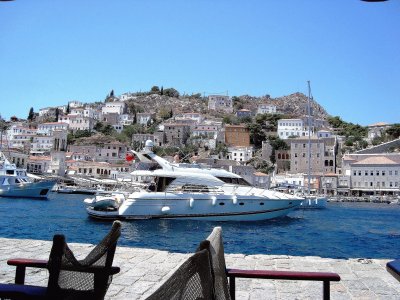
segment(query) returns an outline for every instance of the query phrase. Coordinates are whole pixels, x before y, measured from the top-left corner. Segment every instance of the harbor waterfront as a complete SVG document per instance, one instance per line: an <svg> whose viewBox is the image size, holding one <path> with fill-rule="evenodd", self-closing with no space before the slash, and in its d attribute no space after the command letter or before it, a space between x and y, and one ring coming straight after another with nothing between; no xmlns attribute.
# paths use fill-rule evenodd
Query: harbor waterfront
<svg viewBox="0 0 400 300"><path fill-rule="evenodd" d="M118 245L132 247L149 248L174 252L187 253L193 251L201 240L205 238L215 226L223 226L225 248L228 253L289 255L298 256L316 256L332 258L398 258L400 241L400 205L379 203L333 203L329 202L326 209L316 210L295 210L286 217L270 220L254 222L222 222L175 220L155 220L123 221L122 234ZM64 233L70 242L89 243L95 244L108 232L111 222L94 220L87 215L83 201L88 195L69 195L50 193L49 200L0 198L0 237L8 238L46 240L50 241L55 233Z"/></svg>
<svg viewBox="0 0 400 300"><path fill-rule="evenodd" d="M122 222L122 234L119 240L114 265L121 267L121 273L115 276L107 294L107 299L144 299L172 274L175 269L196 249L200 241L207 237L213 227L222 225L227 266L233 268L337 272L343 280L331 284L331 299L399 299L400 285L385 269L386 262L399 257L400 233L400 205L377 203L329 203L325 210L297 210L282 218L257 222L223 222L168 220L147 220ZM74 252L83 257L88 253L93 244L97 244L110 228L111 222L93 220L85 213L84 195L63 195L51 193L48 200L2 198L0 202L0 272L3 282L13 282L15 269L7 265L7 259L17 257L47 259L51 246L51 239L55 233L64 233ZM313 299L322 297L322 283L316 282L265 280L243 280L237 282L238 299ZM47 271L28 270L27 283L45 285L47 280Z"/></svg>

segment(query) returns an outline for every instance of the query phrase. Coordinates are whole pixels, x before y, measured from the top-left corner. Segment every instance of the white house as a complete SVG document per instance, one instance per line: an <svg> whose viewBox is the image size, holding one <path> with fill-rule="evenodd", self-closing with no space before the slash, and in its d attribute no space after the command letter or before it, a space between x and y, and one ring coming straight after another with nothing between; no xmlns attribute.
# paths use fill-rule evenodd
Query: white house
<svg viewBox="0 0 400 300"><path fill-rule="evenodd" d="M148 112L150 113L137 113L136 116L136 122L139 124L143 125L147 125L149 121L150 123L151 121L151 120L155 119L156 114L152 112Z"/></svg>
<svg viewBox="0 0 400 300"><path fill-rule="evenodd" d="M95 121L91 118L81 116L77 115L70 115L66 116L68 118L69 128L69 129L73 131L82 130L92 130L94 126Z"/></svg>
<svg viewBox="0 0 400 300"><path fill-rule="evenodd" d="M227 159L232 160L239 162L245 162L253 158L254 152L254 148L252 147L228 147Z"/></svg>
<svg viewBox="0 0 400 300"><path fill-rule="evenodd" d="M102 108L102 114L106 114L113 113L122 114L125 112L126 108L126 103L122 101L114 101L112 102L107 102Z"/></svg>
<svg viewBox="0 0 400 300"><path fill-rule="evenodd" d="M262 103L258 105L257 114L264 114L268 113L269 114L273 114L277 112L277 107L274 105L263 103Z"/></svg>
<svg viewBox="0 0 400 300"><path fill-rule="evenodd" d="M33 137L33 140L31 144L31 150L34 151L47 151L51 150L53 146L54 140L53 136L47 135L43 135L41 136L37 136Z"/></svg>
<svg viewBox="0 0 400 300"><path fill-rule="evenodd" d="M183 113L179 114L174 117L175 121L184 120L188 119L193 120L198 124L202 122L203 122L204 118L201 113L195 113L191 112L193 113Z"/></svg>
<svg viewBox="0 0 400 300"><path fill-rule="evenodd" d="M219 131L221 128L221 127L217 125L199 124L200 125L195 125L192 130L191 136L195 137L198 136L202 136L210 138L216 139Z"/></svg>
<svg viewBox="0 0 400 300"><path fill-rule="evenodd" d="M130 114L122 114L118 116L118 121L120 125L129 125L133 124L134 118L134 116Z"/></svg>
<svg viewBox="0 0 400 300"><path fill-rule="evenodd" d="M51 135L52 131L55 130L68 130L68 123L62 122L49 122L47 123L43 123L38 125L37 134L50 135Z"/></svg>
<svg viewBox="0 0 400 300"><path fill-rule="evenodd" d="M328 130L321 130L317 131L317 137L320 138L331 138L332 136L332 132Z"/></svg>
<svg viewBox="0 0 400 300"><path fill-rule="evenodd" d="M39 109L39 117L41 117L45 115L50 111L51 107L45 107L47 108L43 108Z"/></svg>
<svg viewBox="0 0 400 300"><path fill-rule="evenodd" d="M296 136L301 137L308 136L308 129L303 119L281 119L279 121L278 119L278 124L277 133L280 139L286 139L292 136Z"/></svg>
<svg viewBox="0 0 400 300"><path fill-rule="evenodd" d="M70 109L80 107L84 106L83 105L83 103L82 102L73 100L74 101L70 101L68 102Z"/></svg>

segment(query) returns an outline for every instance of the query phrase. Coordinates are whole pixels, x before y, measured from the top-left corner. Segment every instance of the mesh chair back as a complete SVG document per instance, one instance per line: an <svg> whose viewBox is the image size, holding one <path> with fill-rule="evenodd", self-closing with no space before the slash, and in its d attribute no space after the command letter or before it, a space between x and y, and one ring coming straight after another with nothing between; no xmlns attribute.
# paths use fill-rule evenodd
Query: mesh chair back
<svg viewBox="0 0 400 300"><path fill-rule="evenodd" d="M110 273L118 239L121 233L121 223L115 220L110 231L96 247L89 253L85 259L81 260L77 260L64 239L63 252L61 259L61 268L58 273L51 274L50 268L53 263L49 263L49 268L50 274L49 279L49 292L58 294L58 300L62 293L64 299L77 299L90 297L90 299L103 299L112 280ZM98 268L102 271L96 273L88 272L88 268L94 267ZM52 281L50 282L50 277Z"/></svg>
<svg viewBox="0 0 400 300"><path fill-rule="evenodd" d="M226 267L224 255L224 250L222 236L222 227L215 227L212 232L207 238L209 242L209 249L211 257L213 273L215 294L217 300L230 300L229 286L226 271Z"/></svg>
<svg viewBox="0 0 400 300"><path fill-rule="evenodd" d="M147 300L163 300L161 299L170 300L211 300L215 299L213 292L213 281L211 273L211 267L209 253L206 249L201 251L197 252L183 263L163 285L147 298Z"/></svg>

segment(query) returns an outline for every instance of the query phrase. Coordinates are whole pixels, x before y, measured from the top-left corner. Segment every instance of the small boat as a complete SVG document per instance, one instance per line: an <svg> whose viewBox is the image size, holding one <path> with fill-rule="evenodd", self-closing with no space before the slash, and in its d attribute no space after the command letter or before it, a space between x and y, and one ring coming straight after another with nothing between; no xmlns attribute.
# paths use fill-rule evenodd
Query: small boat
<svg viewBox="0 0 400 300"><path fill-rule="evenodd" d="M142 161L150 162L157 166L149 170L137 170L131 173L133 179L137 181L136 190L123 198L121 202L115 201L111 204L112 198L103 198L97 197L99 201L85 201L87 205L86 209L89 216L99 219L183 219L217 221L254 221L263 220L285 216L299 206L304 199L299 197L252 186L240 176L222 169L202 168L190 168L176 164L170 163L152 152L153 143L147 140L145 150L140 153L134 152L135 156ZM143 182L148 182L147 187L143 189Z"/></svg>
<svg viewBox="0 0 400 300"><path fill-rule="evenodd" d="M124 202L125 198L125 194L121 192L113 192L109 194L108 195L104 193L99 195L97 195L93 198L88 198L84 199L84 203L89 206L98 211L114 211L118 209L120 205Z"/></svg>
<svg viewBox="0 0 400 300"><path fill-rule="evenodd" d="M56 180L43 180L35 181L28 177L26 170L18 168L13 164L8 161L4 154L0 150L0 197L36 198L46 199L50 190L51 190L56 183Z"/></svg>
<svg viewBox="0 0 400 300"><path fill-rule="evenodd" d="M82 188L76 187L70 187L66 186L66 187L61 186L54 190L58 193L65 194L75 194L90 195L94 195L96 194L96 190Z"/></svg>

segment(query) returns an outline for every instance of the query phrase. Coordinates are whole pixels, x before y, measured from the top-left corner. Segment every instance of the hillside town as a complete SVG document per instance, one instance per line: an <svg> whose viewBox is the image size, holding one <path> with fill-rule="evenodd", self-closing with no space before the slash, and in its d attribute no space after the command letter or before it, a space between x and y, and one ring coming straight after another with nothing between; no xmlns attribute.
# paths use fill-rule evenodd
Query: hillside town
<svg viewBox="0 0 400 300"><path fill-rule="evenodd" d="M132 150L140 151L147 140L153 141L156 153L171 161L205 165L216 168L223 168L241 176L254 186L266 188L277 187L285 188L296 187L308 188L313 193L334 196L397 196L400 192L400 124L379 123L364 127L343 121L338 117L332 117L315 101L300 93L273 99L268 94L262 97L218 95L180 95L176 89L153 86L149 92L126 93L116 96L112 90L102 101L90 103L69 100L65 105L40 108L37 113L31 107L26 120L11 116L10 120L1 120L1 150L16 165L38 176L57 176L61 178L87 179L92 183L110 181L123 181L140 164L127 158Z"/></svg>

